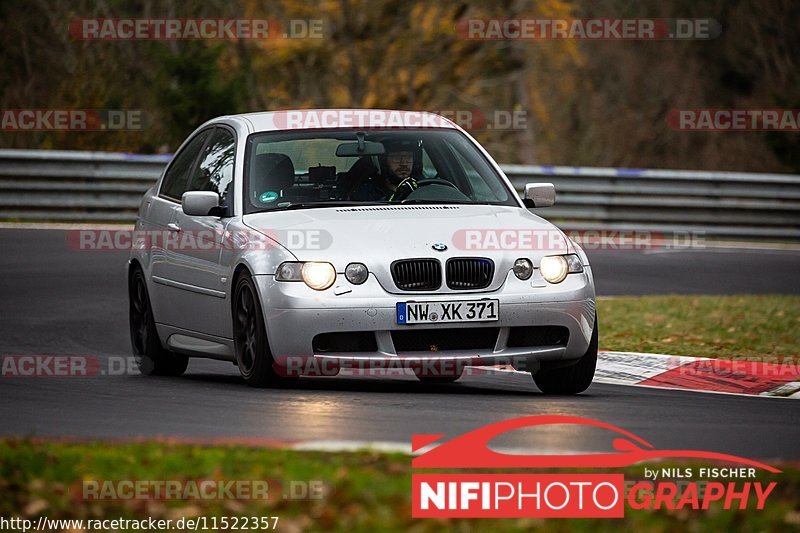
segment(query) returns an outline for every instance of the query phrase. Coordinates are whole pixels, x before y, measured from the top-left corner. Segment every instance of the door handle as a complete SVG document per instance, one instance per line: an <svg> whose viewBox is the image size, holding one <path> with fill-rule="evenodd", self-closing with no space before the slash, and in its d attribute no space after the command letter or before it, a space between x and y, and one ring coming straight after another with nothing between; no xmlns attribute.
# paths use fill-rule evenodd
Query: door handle
<svg viewBox="0 0 800 533"><path fill-rule="evenodd" d="M168 229L173 232L180 232L181 230L180 226L176 223L172 222L174 223L169 223L167 226Z"/></svg>

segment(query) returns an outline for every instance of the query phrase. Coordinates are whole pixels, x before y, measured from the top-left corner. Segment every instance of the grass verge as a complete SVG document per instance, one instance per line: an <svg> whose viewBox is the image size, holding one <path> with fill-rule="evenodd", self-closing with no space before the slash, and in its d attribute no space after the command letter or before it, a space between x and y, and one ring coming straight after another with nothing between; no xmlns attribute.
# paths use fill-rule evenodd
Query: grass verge
<svg viewBox="0 0 800 533"><path fill-rule="evenodd" d="M654 296L598 298L598 315L600 322L600 348L606 350L647 352L734 359L761 357L800 360L800 297L776 295L696 296Z"/></svg>
<svg viewBox="0 0 800 533"><path fill-rule="evenodd" d="M411 462L409 456L367 452L345 453L302 452L286 450L229 446L197 446L171 443L83 444L18 440L0 440L0 516L36 517L44 515L52 519L172 518L207 516L279 516L278 531L434 531L444 529L462 531L506 531L535 528L547 531L616 531L620 529L653 531L712 530L786 531L800 525L800 470L792 469L777 477L759 476L758 481L778 480L778 485L763 511L724 511L714 506L708 511L634 511L627 507L625 519L599 520L482 519L478 520L411 519ZM76 495L81 480L126 480L146 480L277 480L284 488L292 481L320 480L325 487L325 497L315 500L287 500L280 497L266 502L230 501L84 501ZM629 471L626 480L641 474L640 468Z"/></svg>

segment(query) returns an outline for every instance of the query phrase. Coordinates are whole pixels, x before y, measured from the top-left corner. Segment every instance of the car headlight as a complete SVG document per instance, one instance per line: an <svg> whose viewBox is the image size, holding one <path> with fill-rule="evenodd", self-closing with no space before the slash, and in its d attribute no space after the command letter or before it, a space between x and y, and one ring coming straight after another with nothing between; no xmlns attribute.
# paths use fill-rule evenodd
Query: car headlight
<svg viewBox="0 0 800 533"><path fill-rule="evenodd" d="M336 276L335 269L331 263L323 262L307 262L302 265L301 274L304 282L311 288L315 290L324 290L328 288L335 282Z"/></svg>
<svg viewBox="0 0 800 533"><path fill-rule="evenodd" d="M524 258L520 258L515 261L513 267L513 271L517 278L521 280L526 280L530 278L533 272L533 267L532 262L528 259Z"/></svg>
<svg viewBox="0 0 800 533"><path fill-rule="evenodd" d="M368 270L365 264L359 263L349 263L345 269L345 278L351 283L355 285L359 285L365 282L368 276Z"/></svg>
<svg viewBox="0 0 800 533"><path fill-rule="evenodd" d="M276 280L281 281L302 281L301 271L303 263L301 262L284 262L279 265L276 272Z"/></svg>
<svg viewBox="0 0 800 533"><path fill-rule="evenodd" d="M569 273L578 273L583 272L583 267L578 256L573 253L568 255L546 256L542 258L539 267L543 278L550 283L554 284L561 283Z"/></svg>
<svg viewBox="0 0 800 533"><path fill-rule="evenodd" d="M315 290L324 290L330 287L335 282L336 276L336 271L332 264L327 262L285 262L280 264L276 272L276 280L281 281L303 281L311 288Z"/></svg>

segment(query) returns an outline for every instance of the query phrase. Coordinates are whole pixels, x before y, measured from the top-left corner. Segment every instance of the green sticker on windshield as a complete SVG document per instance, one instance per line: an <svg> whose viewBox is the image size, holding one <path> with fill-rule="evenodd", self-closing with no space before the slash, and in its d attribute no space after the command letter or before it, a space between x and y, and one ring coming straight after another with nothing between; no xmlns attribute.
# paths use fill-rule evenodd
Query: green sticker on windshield
<svg viewBox="0 0 800 533"><path fill-rule="evenodd" d="M259 196L259 201L263 203L267 203L272 202L278 199L278 194L272 191L268 191L263 193Z"/></svg>

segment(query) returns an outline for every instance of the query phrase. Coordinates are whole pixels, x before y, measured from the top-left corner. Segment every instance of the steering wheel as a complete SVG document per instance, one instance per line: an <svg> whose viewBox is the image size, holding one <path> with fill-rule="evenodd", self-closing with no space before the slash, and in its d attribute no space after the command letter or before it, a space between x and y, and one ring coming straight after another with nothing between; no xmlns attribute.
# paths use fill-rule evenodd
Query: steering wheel
<svg viewBox="0 0 800 533"><path fill-rule="evenodd" d="M421 187L434 184L448 186L453 188L460 192L461 192L456 185L448 180L439 177L427 178L416 181L418 187Z"/></svg>

